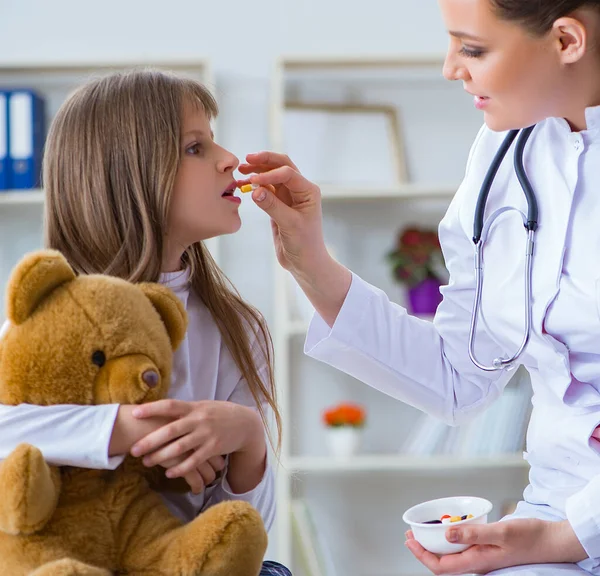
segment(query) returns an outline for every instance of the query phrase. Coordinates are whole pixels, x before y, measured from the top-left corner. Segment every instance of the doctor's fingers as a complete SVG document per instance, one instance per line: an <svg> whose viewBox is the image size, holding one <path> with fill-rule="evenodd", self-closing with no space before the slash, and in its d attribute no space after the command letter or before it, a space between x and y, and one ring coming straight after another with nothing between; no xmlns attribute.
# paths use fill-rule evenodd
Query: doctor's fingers
<svg viewBox="0 0 600 576"><path fill-rule="evenodd" d="M501 555L496 547L491 547L473 546L461 553L446 555L440 557L426 550L415 539L408 539L404 544L419 561L435 575L459 575L486 574L493 569L505 566L501 562Z"/></svg>
<svg viewBox="0 0 600 576"><path fill-rule="evenodd" d="M285 201L295 208L306 210L312 207L320 206L321 198L320 190L318 186L303 176L297 169L287 165L272 169L263 173L251 175L249 179L253 184L261 187L274 186L278 196L287 191L289 195L287 197L283 196L279 199ZM253 197L256 201L260 202L259 193L262 190L254 190Z"/></svg>
<svg viewBox="0 0 600 576"><path fill-rule="evenodd" d="M270 170L277 167L284 166L289 166L299 171L297 167L288 155L270 151L260 151L262 152L248 154L246 157L246 163L240 165L238 169L244 173L250 173L243 171L250 167L252 171L256 171L261 168L266 167Z"/></svg>

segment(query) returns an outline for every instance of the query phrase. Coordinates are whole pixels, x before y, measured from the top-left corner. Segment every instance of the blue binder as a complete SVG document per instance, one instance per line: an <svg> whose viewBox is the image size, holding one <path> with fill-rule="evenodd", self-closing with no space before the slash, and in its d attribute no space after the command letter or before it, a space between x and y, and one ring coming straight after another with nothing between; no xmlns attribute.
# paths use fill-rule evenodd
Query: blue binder
<svg viewBox="0 0 600 576"><path fill-rule="evenodd" d="M39 187L41 180L41 169L44 138L44 108L42 98L31 90L14 90L9 93L8 104L8 116L9 142L8 149L10 168L10 174L9 187L13 189L29 189Z"/></svg>
<svg viewBox="0 0 600 576"><path fill-rule="evenodd" d="M10 188L9 176L8 137L8 92L0 90L0 192Z"/></svg>

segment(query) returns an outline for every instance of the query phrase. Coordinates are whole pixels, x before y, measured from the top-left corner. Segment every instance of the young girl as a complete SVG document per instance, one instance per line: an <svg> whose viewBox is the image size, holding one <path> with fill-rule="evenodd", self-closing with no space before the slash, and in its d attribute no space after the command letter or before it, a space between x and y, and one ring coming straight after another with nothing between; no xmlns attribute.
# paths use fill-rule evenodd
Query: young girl
<svg viewBox="0 0 600 576"><path fill-rule="evenodd" d="M261 314L241 299L208 253L203 240L237 231L241 225L234 173L239 160L214 141L210 122L217 114L217 104L207 89L197 82L152 70L116 74L85 84L66 101L54 118L46 143L43 180L46 193L45 216L46 247L61 250L77 273L105 273L133 281L159 281L173 289L185 306L189 317L188 333L175 354L170 399L143 406L0 406L0 458L4 458L21 441L38 446L51 464L114 469L129 451L149 466L162 465L169 477L185 477L192 489L189 495L164 494L171 511L187 522L208 507L224 500L246 500L258 509L268 530L275 516L273 473L268 463L265 434L270 413L274 414L279 435L282 431L276 403L270 336ZM285 568L267 562L261 574L290 574Z"/></svg>
<svg viewBox="0 0 600 576"><path fill-rule="evenodd" d="M344 371L382 391L455 425L467 421L497 399L514 372L494 359L512 357L524 341L528 342L516 363L524 365L530 374L534 393L533 412L527 439L527 458L531 466L530 483L514 516L498 524L449 528L446 537L452 541L476 544L463 553L439 558L427 552L408 534L407 546L434 574L497 573L523 576L600 574L600 448L595 439L600 421L600 226L600 0L439 0L451 41L443 73L450 80L459 80L485 115L485 124L473 145L464 180L440 226L440 238L451 277L433 324L414 317L330 257L323 242L319 189L301 176L289 158L268 152L250 155L240 171L261 187L252 195L271 217L279 262L291 271L317 310L304 345L308 354ZM482 183L509 129L522 129L536 124L524 151L524 166L540 208L534 249L523 226L528 206L512 161L516 142L497 172L484 214L488 230L483 256L483 283L474 349L469 353L473 308L479 297L474 262L474 217ZM524 293L528 256L533 248L530 307ZM268 193L268 185L276 185L276 194Z"/></svg>

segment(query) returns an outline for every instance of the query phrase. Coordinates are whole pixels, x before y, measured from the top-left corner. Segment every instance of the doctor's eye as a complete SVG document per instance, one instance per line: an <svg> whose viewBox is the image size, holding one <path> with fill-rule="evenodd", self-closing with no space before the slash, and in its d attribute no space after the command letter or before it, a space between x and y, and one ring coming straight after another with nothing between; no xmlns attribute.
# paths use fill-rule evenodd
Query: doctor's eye
<svg viewBox="0 0 600 576"><path fill-rule="evenodd" d="M460 50L459 53L463 56L470 58L478 58L482 57L485 53L485 51L481 49L476 49L468 48L463 46Z"/></svg>
<svg viewBox="0 0 600 576"><path fill-rule="evenodd" d="M92 363L97 366L101 368L106 362L106 357L103 351L99 350L97 350L92 354L91 359Z"/></svg>

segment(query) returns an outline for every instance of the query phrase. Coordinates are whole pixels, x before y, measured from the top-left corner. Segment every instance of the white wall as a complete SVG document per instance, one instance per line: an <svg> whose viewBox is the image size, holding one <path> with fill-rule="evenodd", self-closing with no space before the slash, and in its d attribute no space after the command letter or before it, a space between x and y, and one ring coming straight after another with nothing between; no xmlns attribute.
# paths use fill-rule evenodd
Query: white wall
<svg viewBox="0 0 600 576"><path fill-rule="evenodd" d="M259 0L249 1L235 0L206 2L201 0L103 0L96 2L81 0L0 0L0 64L19 62L153 60L201 57L211 60L216 78L217 94L222 110L219 126L220 141L241 157L246 153L269 147L267 116L269 77L274 61L279 55L327 53L334 55L365 53L380 54L410 53L443 54L446 40L436 1L430 0ZM225 269L245 297L261 309L268 319L272 319L272 294L262 284L272 271L270 229L264 215L247 199L242 208L243 231L224 241Z"/></svg>

